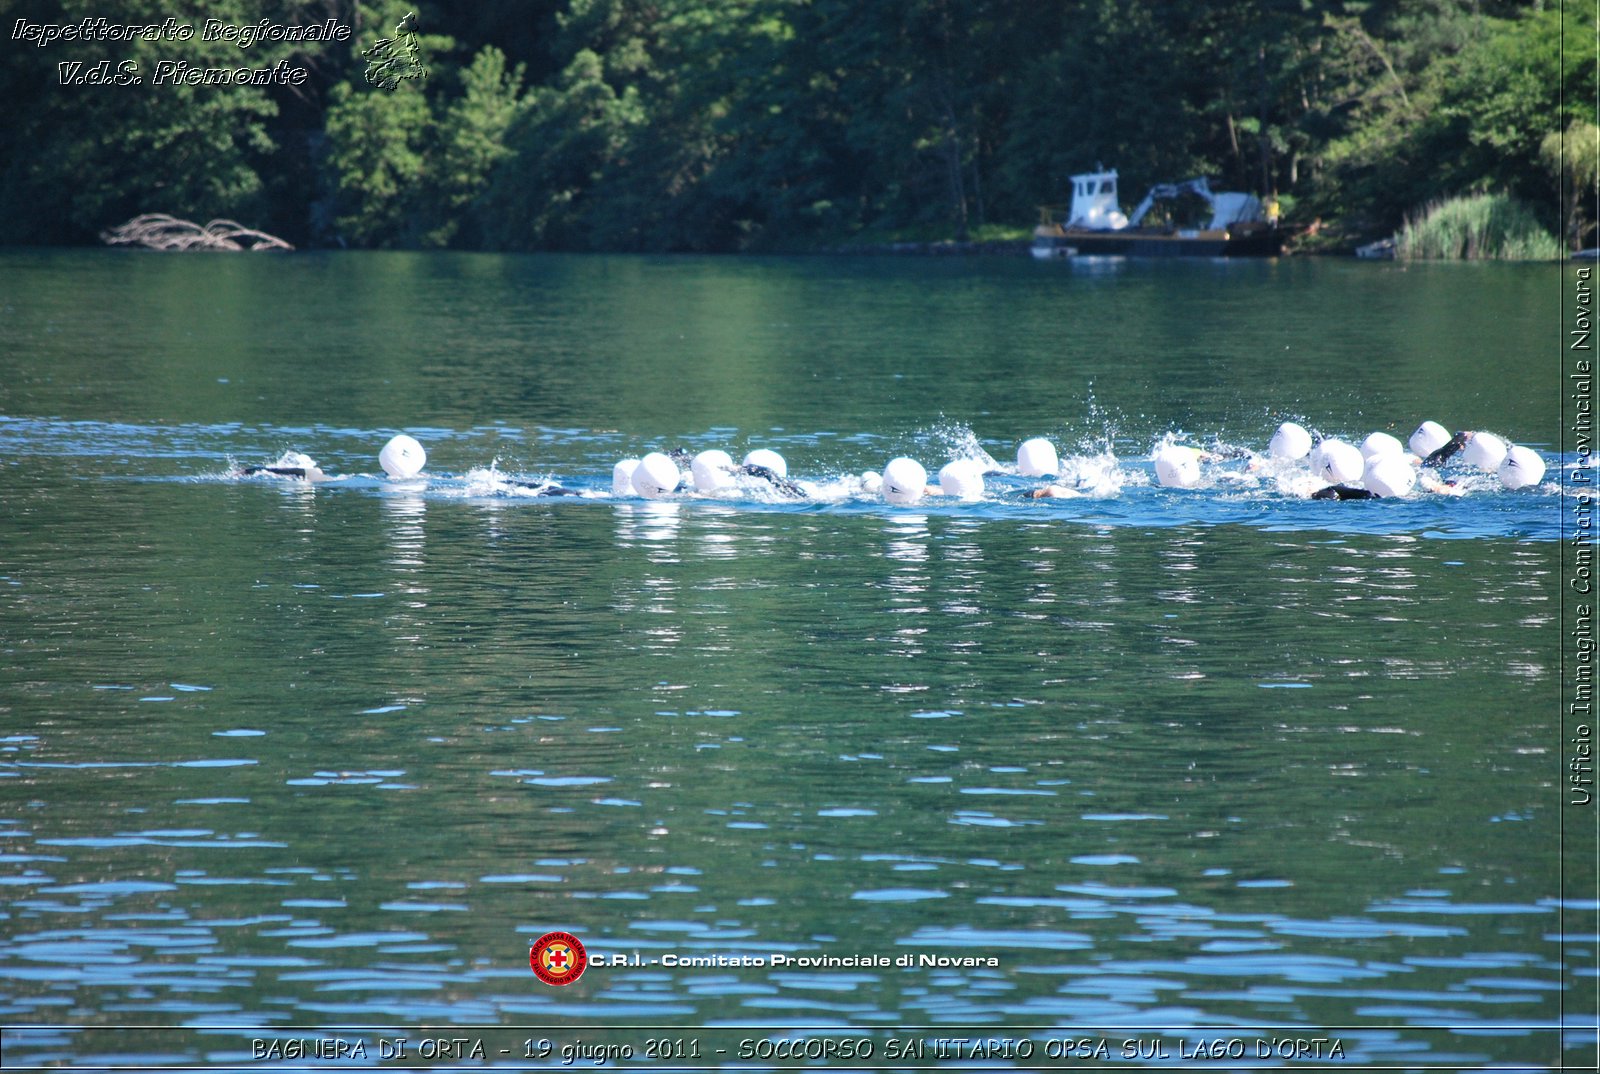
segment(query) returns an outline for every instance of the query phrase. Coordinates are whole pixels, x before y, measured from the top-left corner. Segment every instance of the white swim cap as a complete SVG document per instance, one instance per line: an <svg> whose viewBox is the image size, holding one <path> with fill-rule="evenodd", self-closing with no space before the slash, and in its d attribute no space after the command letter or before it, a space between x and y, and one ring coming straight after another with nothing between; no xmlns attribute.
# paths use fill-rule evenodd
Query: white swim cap
<svg viewBox="0 0 1600 1074"><path fill-rule="evenodd" d="M915 504L921 500L926 491L927 475L925 468L918 462L907 457L897 457L887 464L882 475L881 494L887 503L902 505Z"/></svg>
<svg viewBox="0 0 1600 1074"><path fill-rule="evenodd" d="M1404 456L1405 448L1397 438L1384 432L1373 432L1364 439L1360 447L1364 459L1371 460L1377 458L1393 456Z"/></svg>
<svg viewBox="0 0 1600 1074"><path fill-rule="evenodd" d="M381 450L378 457L381 467L391 479L409 479L420 473L426 462L426 453L422 445L409 435L401 434L390 439Z"/></svg>
<svg viewBox="0 0 1600 1074"><path fill-rule="evenodd" d="M1043 438L1032 438L1020 444L1017 451L1017 467L1020 475L1032 477L1055 476L1060 472L1057 450L1049 441Z"/></svg>
<svg viewBox="0 0 1600 1074"><path fill-rule="evenodd" d="M1163 487L1180 488L1194 488L1200 481L1199 454L1197 449L1190 447L1170 445L1157 452L1154 461L1158 481Z"/></svg>
<svg viewBox="0 0 1600 1074"><path fill-rule="evenodd" d="M670 457L658 452L652 452L642 458L632 474L632 486L639 495L652 499L667 495L676 489L682 477L676 464Z"/></svg>
<svg viewBox="0 0 1600 1074"><path fill-rule="evenodd" d="M882 483L882 475L875 471L864 471L861 476L863 490L870 495L876 495L881 491Z"/></svg>
<svg viewBox="0 0 1600 1074"><path fill-rule="evenodd" d="M787 478L787 464L783 457L776 452L769 449L758 449L748 452L743 460L743 465L750 466L760 466L771 470L780 478Z"/></svg>
<svg viewBox="0 0 1600 1074"><path fill-rule="evenodd" d="M1291 461L1303 458L1311 451L1312 440L1308 431L1302 426L1293 422L1285 422L1280 425L1272 437L1269 446L1269 452L1274 457Z"/></svg>
<svg viewBox="0 0 1600 1074"><path fill-rule="evenodd" d="M1494 434L1483 432L1474 432L1462 450L1462 458L1467 464L1492 473L1497 472L1507 456L1507 446L1504 440Z"/></svg>
<svg viewBox="0 0 1600 1074"><path fill-rule="evenodd" d="M1503 485L1509 489L1517 489L1539 485L1545 473L1545 464L1539 454L1532 449L1520 446L1513 446L1508 451L1505 459L1498 469L1498 476Z"/></svg>
<svg viewBox="0 0 1600 1074"><path fill-rule="evenodd" d="M1436 422L1430 420L1422 423L1413 433L1409 439L1409 446L1412 452L1424 458L1445 445L1451 438L1450 432Z"/></svg>
<svg viewBox="0 0 1600 1074"><path fill-rule="evenodd" d="M983 471L975 461L963 459L947 463L939 473L938 478L941 489L945 495L952 496L968 501L982 500L984 489Z"/></svg>
<svg viewBox="0 0 1600 1074"><path fill-rule="evenodd" d="M732 485L735 481L732 472L734 467L733 460L727 452L716 449L699 452L691 461L691 469L695 486L698 491L709 492Z"/></svg>
<svg viewBox="0 0 1600 1074"><path fill-rule="evenodd" d="M1372 458L1363 478L1364 487L1381 498L1402 497L1410 493L1416 483L1416 471L1410 462L1401 455L1387 454Z"/></svg>
<svg viewBox="0 0 1600 1074"><path fill-rule="evenodd" d="M275 466L302 468L308 470L317 469L317 463L309 456L303 453L291 451L285 453Z"/></svg>
<svg viewBox="0 0 1600 1074"><path fill-rule="evenodd" d="M1312 453L1311 468L1318 477L1330 484L1343 484L1360 481L1365 470L1365 462L1360 451L1352 445L1338 439L1329 439L1320 443Z"/></svg>
<svg viewBox="0 0 1600 1074"><path fill-rule="evenodd" d="M632 483L632 478L635 471L640 464L640 460L636 458L627 458L616 462L613 471L612 492L614 496L623 497L635 495Z"/></svg>

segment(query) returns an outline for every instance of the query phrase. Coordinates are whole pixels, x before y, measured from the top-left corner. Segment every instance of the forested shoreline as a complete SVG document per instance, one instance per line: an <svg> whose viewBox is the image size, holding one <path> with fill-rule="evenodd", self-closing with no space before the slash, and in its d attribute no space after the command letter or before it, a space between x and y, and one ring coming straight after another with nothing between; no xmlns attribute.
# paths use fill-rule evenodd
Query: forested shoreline
<svg viewBox="0 0 1600 1074"><path fill-rule="evenodd" d="M9 114L0 127L0 241L35 244L83 244L140 212L236 219L304 246L589 251L791 251L910 240L995 238L1025 232L1041 205L1066 201L1068 175L1102 165L1120 170L1125 201L1155 182L1205 175L1217 186L1280 196L1288 222L1336 245L1385 236L1435 202L1478 194L1509 195L1569 248L1594 242L1596 7L1592 0L1202 0L1192 3L1121 0L510 0L497 4L317 2L165 4L152 0L0 0L7 53L0 75ZM178 21L349 27L348 41L233 40L31 41L17 27L76 23L93 16L128 25ZM242 67L306 73L262 84L63 85L62 64L96 65L143 71ZM412 10L425 74L383 89L369 84L370 49Z"/></svg>

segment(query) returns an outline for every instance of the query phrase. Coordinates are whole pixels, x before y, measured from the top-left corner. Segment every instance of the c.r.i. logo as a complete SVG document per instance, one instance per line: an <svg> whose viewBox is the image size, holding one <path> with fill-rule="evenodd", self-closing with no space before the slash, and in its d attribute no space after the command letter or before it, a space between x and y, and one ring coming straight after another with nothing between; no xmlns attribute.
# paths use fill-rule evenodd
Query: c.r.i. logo
<svg viewBox="0 0 1600 1074"><path fill-rule="evenodd" d="M544 983L554 986L571 985L581 977L587 965L587 955L583 943L573 935L563 932L549 932L540 937L530 950L530 965L535 975Z"/></svg>

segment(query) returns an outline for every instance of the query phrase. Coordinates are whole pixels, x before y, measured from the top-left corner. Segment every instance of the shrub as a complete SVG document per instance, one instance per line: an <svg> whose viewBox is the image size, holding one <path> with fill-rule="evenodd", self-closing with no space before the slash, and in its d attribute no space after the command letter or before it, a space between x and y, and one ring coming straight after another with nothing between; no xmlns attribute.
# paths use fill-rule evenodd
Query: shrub
<svg viewBox="0 0 1600 1074"><path fill-rule="evenodd" d="M1479 194L1432 203L1418 215L1408 217L1396 239L1397 256L1404 259L1488 260L1553 260L1562 257L1561 244L1544 228L1526 205L1506 195Z"/></svg>

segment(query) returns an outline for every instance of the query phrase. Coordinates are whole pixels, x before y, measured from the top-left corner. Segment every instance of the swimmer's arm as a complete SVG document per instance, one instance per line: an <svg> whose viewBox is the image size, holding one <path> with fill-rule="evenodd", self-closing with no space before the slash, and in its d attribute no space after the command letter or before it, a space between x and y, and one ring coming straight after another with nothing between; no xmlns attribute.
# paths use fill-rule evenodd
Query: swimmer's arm
<svg viewBox="0 0 1600 1074"><path fill-rule="evenodd" d="M532 481L520 479L509 479L508 483L516 487L534 490L538 496L556 496L577 495L581 494L574 490L568 489L552 483Z"/></svg>
<svg viewBox="0 0 1600 1074"><path fill-rule="evenodd" d="M768 482L786 495L796 498L805 498L805 493L799 486L785 478L781 477L769 467L755 464L747 464L737 468L737 472L756 477Z"/></svg>
<svg viewBox="0 0 1600 1074"><path fill-rule="evenodd" d="M1448 481L1443 480L1425 466L1418 473L1418 485L1425 491L1437 494L1459 496L1465 495L1467 489Z"/></svg>
<svg viewBox="0 0 1600 1074"><path fill-rule="evenodd" d="M1025 494L1028 498L1038 499L1043 498L1080 498L1083 494L1079 491L1060 484L1053 483L1030 491Z"/></svg>
<svg viewBox="0 0 1600 1074"><path fill-rule="evenodd" d="M1457 433L1444 445L1426 457L1421 464L1424 468L1431 468L1441 466L1461 450L1471 438L1472 434L1468 430Z"/></svg>
<svg viewBox="0 0 1600 1074"><path fill-rule="evenodd" d="M324 473L318 468L295 467L287 466L250 466L242 469L240 473L245 476L253 476L265 473L277 476L292 477L307 480L321 480L325 478Z"/></svg>
<svg viewBox="0 0 1600 1074"><path fill-rule="evenodd" d="M1311 499L1322 500L1356 500L1380 498L1368 489L1341 484L1334 484L1319 489L1311 494Z"/></svg>

